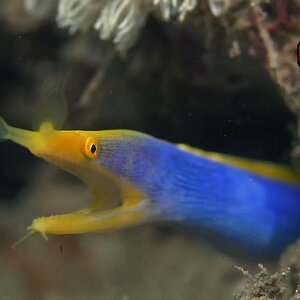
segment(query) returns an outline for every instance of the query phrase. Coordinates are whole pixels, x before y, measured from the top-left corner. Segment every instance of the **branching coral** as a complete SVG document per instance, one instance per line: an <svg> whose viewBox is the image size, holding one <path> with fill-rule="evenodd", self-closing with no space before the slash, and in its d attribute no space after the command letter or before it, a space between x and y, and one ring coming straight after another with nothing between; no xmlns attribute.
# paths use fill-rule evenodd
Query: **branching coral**
<svg viewBox="0 0 300 300"><path fill-rule="evenodd" d="M80 26L84 20L88 17L90 9L90 5L94 5L94 1L88 0L61 0L58 5L58 12L56 20L59 27L68 27L70 33L74 33Z"/></svg>
<svg viewBox="0 0 300 300"><path fill-rule="evenodd" d="M163 19L167 21L173 18L183 21L188 13L196 7L198 0L60 0L58 2L57 23L59 27L65 27L69 28L69 32L73 33L83 27L87 27L86 23L91 24L99 33L99 37L103 40L112 40L116 45L118 50L125 51L132 45L145 22L147 17L150 12L158 11ZM25 10L30 13L38 15L47 10L46 3L49 2L42 0L24 0Z"/></svg>
<svg viewBox="0 0 300 300"><path fill-rule="evenodd" d="M164 20L168 20L173 16L177 16L180 21L184 20L188 12L192 11L195 8L197 4L197 0L153 0L153 4L156 6L159 6Z"/></svg>
<svg viewBox="0 0 300 300"><path fill-rule="evenodd" d="M246 281L245 286L241 290L234 294L234 299L239 300L252 300L256 299L267 300L276 299L278 300L283 299L287 299L294 300L299 299L299 294L297 289L295 292L293 288L290 292L287 278L288 278L290 274L290 268L287 268L283 271L279 271L271 275L269 272L263 265L259 264L258 266L260 270L257 274L253 275L248 272L241 267L236 268L241 271L245 277Z"/></svg>
<svg viewBox="0 0 300 300"><path fill-rule="evenodd" d="M264 51L264 58L267 69L270 75L280 88L287 105L290 109L298 118L298 130L295 134L296 139L293 154L296 163L299 165L300 157L300 102L299 100L300 86L298 78L299 76L299 68L296 62L296 46L300 39L298 20L299 13L298 12L299 4L295 1L291 3L291 11L288 11L288 7L286 2L283 0L277 2L276 11L276 19L272 19L265 9L262 1L253 1L252 6L252 12L253 26L257 32L259 45Z"/></svg>
<svg viewBox="0 0 300 300"><path fill-rule="evenodd" d="M102 40L112 39L115 44L120 46L121 49L125 47L126 48L132 44L145 21L147 13L147 11L142 9L142 7L140 4L130 0L114 0L109 3L103 7L94 25L94 28L99 31L99 35Z"/></svg>
<svg viewBox="0 0 300 300"><path fill-rule="evenodd" d="M58 4L57 23L59 27L67 27L71 34L82 28L94 27L99 33L99 37L103 40L112 40L119 51L125 51L132 46L145 22L150 12L157 13L164 21L177 20L181 22L185 20L187 14L194 10L201 1L199 0L57 0ZM50 2L43 0L23 0L26 11L33 15L40 16L44 16L49 10ZM217 17L225 14L237 1L235 0L207 0L208 6L212 14ZM51 6L56 2L51 1Z"/></svg>
<svg viewBox="0 0 300 300"><path fill-rule="evenodd" d="M69 32L73 33L80 29L92 27L99 31L99 37L103 40L112 40L116 46L118 50L125 51L132 46L145 22L149 13L153 12L159 15L164 21L177 20L181 22L185 20L186 16L200 4L201 0L59 0L55 1L35 0L23 0L25 9L29 14L41 17L45 16L50 9L57 1L58 9L56 21L59 27L65 27L69 28ZM212 15L219 17L227 13L230 8L235 5L244 2L239 0L206 0L201 3L207 2Z"/></svg>
<svg viewBox="0 0 300 300"><path fill-rule="evenodd" d="M232 1L230 0L208 0L208 1L210 8L211 11L214 16L218 17L226 13L230 6Z"/></svg>

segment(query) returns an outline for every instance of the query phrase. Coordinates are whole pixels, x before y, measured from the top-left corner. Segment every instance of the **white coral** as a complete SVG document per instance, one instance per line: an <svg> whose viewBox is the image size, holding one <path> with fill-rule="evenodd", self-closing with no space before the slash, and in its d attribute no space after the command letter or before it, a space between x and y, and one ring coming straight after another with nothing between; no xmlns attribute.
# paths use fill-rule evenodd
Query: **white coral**
<svg viewBox="0 0 300 300"><path fill-rule="evenodd" d="M195 8L197 4L197 0L153 0L153 4L156 6L159 4L162 15L165 20L169 20L171 16L178 16L179 21L183 21L185 18L187 13L191 11Z"/></svg>
<svg viewBox="0 0 300 300"><path fill-rule="evenodd" d="M112 0L103 7L98 18L94 25L94 28L99 31L100 38L104 40L113 39L113 42L118 45L121 50L127 48L131 46L142 26L146 18L146 14L135 1L129 0Z"/></svg>
<svg viewBox="0 0 300 300"><path fill-rule="evenodd" d="M229 8L231 4L231 0L208 0L209 6L212 13L215 17L218 17L225 14Z"/></svg>
<svg viewBox="0 0 300 300"><path fill-rule="evenodd" d="M80 26L82 22L85 18L87 16L88 8L88 7L91 2L91 0L60 0L58 7L58 12L56 20L59 27L68 27L70 32L70 33L74 33Z"/></svg>
<svg viewBox="0 0 300 300"><path fill-rule="evenodd" d="M84 28L88 24L87 28L90 24L94 24L94 28L99 32L99 37L104 40L112 39L119 50L126 50L132 45L145 22L147 17L150 12L159 9L164 20L170 20L171 17L176 18L180 21L184 20L187 14L195 8L199 0L58 0L58 11L56 20L59 27L65 27L69 28L69 32L73 33L80 28ZM53 0L24 0L24 4L27 11L38 11L42 4L53 3Z"/></svg>

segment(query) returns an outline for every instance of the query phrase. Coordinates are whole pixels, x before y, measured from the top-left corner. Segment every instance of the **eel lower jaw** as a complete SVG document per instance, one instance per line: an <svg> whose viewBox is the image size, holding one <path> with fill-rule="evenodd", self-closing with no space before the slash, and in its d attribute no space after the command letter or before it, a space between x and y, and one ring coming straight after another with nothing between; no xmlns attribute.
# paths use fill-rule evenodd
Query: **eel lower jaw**
<svg viewBox="0 0 300 300"><path fill-rule="evenodd" d="M55 235L78 234L97 232L100 233L109 232L124 229L138 225L149 221L149 215L150 207L149 202L147 199L133 206L128 207L122 206L111 209L103 210L94 210L90 207L84 208L75 212L66 214L44 217L40 217L33 220L31 225L27 227L28 232L11 247L14 249L21 243L30 237L35 233L40 233L47 242L48 238L47 235Z"/></svg>

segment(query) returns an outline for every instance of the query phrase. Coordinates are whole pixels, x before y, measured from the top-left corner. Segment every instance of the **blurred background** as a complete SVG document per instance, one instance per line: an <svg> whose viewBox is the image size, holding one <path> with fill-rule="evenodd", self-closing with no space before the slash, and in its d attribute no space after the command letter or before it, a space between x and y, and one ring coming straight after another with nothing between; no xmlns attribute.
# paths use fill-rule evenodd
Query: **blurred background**
<svg viewBox="0 0 300 300"><path fill-rule="evenodd" d="M36 130L43 120L49 119L59 128L92 130L122 128L138 130L172 142L185 143L202 149L289 164L297 167L299 163L299 137L298 120L300 115L299 86L299 71L295 55L296 47L300 39L300 1L170 0L62 0L58 1L36 0L0 0L0 114L13 126ZM0 299L215 299L253 299L264 295L268 299L292 298L298 282L300 248L295 244L278 262L268 266L269 270L257 267L257 263L242 262L222 254L185 232L162 226L145 226L111 234L51 237L47 243L37 235L22 244L14 252L10 247L24 232L33 219L39 216L67 212L83 206L91 197L87 188L75 178L34 157L25 150L5 141L0 148ZM253 276L235 269L236 264L257 274ZM281 271L292 265L290 276Z"/></svg>

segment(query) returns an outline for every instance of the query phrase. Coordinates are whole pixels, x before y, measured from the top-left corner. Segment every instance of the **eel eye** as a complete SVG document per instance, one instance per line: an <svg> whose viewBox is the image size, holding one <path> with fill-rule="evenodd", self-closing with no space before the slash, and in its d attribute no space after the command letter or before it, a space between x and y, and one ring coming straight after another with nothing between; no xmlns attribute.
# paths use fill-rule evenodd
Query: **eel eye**
<svg viewBox="0 0 300 300"><path fill-rule="evenodd" d="M85 147L85 155L90 158L93 159L97 157L98 153L98 146L96 142L93 138L88 138L90 139L87 139Z"/></svg>

